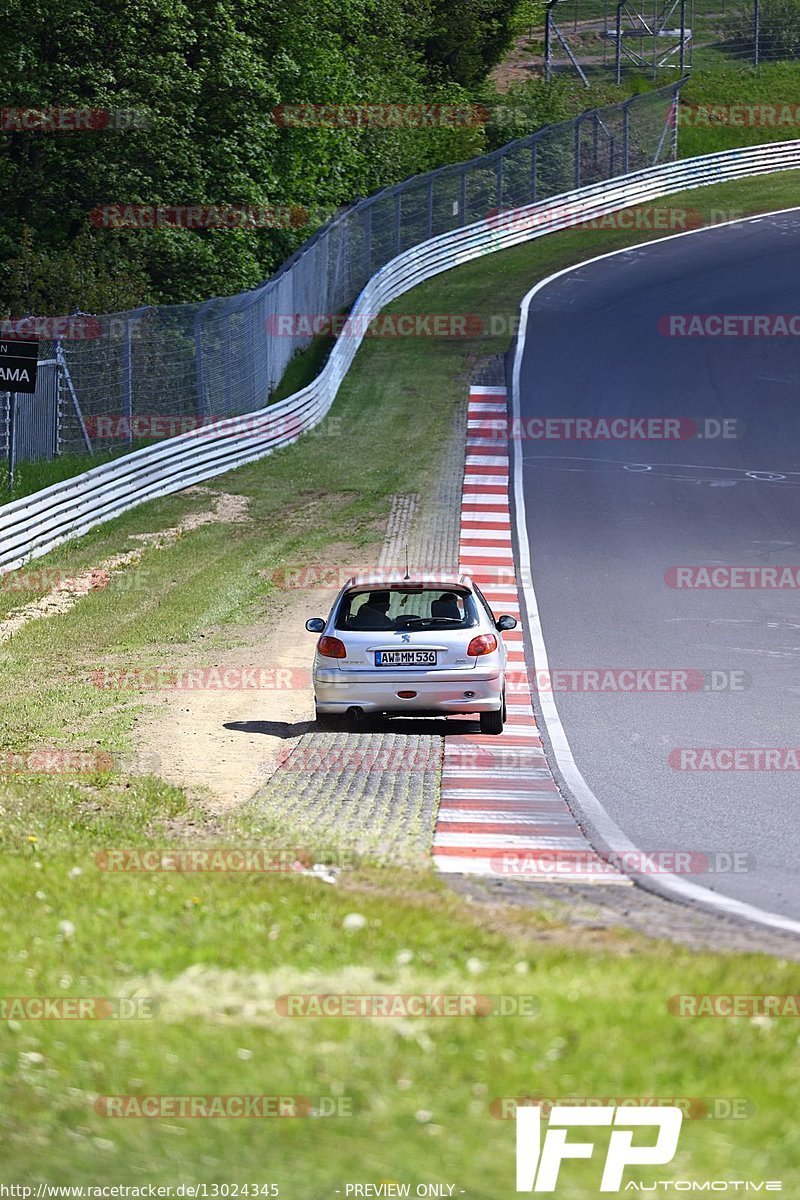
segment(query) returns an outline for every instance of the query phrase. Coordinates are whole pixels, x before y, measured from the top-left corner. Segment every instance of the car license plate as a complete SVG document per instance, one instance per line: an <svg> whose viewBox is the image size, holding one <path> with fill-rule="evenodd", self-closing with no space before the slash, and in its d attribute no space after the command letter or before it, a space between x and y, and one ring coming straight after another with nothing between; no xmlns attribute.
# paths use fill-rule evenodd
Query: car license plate
<svg viewBox="0 0 800 1200"><path fill-rule="evenodd" d="M433 650L393 650L389 651L375 651L375 666L435 666L437 661L437 652Z"/></svg>

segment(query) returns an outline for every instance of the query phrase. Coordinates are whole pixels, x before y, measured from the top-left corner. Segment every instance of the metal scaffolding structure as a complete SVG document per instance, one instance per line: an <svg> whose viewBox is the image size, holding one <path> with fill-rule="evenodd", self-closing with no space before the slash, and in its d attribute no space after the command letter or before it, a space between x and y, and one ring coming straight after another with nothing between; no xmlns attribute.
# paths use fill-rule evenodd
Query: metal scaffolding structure
<svg viewBox="0 0 800 1200"><path fill-rule="evenodd" d="M596 32L604 40L603 65L608 65L605 46L613 46L616 83L620 82L623 62L657 78L660 72L675 70L680 78L691 70L693 53L693 38L694 0L616 0L603 0L602 25ZM544 78L549 81L554 73L554 52L557 46L563 51L572 69L578 74L585 86L590 86L578 54L564 30L555 20L555 8L563 0L547 0L545 13L544 48ZM575 0L573 37L578 33L578 4Z"/></svg>
<svg viewBox="0 0 800 1200"><path fill-rule="evenodd" d="M614 42L615 58L615 80L620 83L623 56L639 70L650 70L655 79L660 69L677 69L681 76L691 69L693 49L692 29L694 12L694 0L652 0L652 8L646 12L644 0L617 0L613 29L604 23L603 37Z"/></svg>

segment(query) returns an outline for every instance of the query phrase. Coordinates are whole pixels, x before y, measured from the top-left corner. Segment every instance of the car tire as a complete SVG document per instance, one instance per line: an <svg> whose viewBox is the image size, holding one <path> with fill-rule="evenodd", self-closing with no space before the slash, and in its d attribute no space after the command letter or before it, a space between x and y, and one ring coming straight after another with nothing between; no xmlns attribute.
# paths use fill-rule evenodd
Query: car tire
<svg viewBox="0 0 800 1200"><path fill-rule="evenodd" d="M504 708L493 711L479 713L480 723L480 730L482 734L493 735L498 735L503 732L504 722Z"/></svg>

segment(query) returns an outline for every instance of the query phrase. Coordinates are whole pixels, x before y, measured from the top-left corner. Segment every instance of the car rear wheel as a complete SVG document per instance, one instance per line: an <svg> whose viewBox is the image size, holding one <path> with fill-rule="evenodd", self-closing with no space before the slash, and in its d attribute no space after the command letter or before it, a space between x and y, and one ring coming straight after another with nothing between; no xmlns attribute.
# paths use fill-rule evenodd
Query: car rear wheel
<svg viewBox="0 0 800 1200"><path fill-rule="evenodd" d="M479 713L480 721L480 729L482 734L494 735L498 735L503 732L504 722L504 712L505 704L502 708L496 711L486 712Z"/></svg>

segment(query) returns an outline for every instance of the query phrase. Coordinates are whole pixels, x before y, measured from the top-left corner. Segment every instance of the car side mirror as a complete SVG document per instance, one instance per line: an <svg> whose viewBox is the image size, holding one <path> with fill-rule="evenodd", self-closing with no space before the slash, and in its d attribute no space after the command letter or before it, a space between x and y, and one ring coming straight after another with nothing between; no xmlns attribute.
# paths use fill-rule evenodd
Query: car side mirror
<svg viewBox="0 0 800 1200"><path fill-rule="evenodd" d="M313 633L321 633L324 631L326 623L324 619L320 617L314 617L306 621L305 626L306 630Z"/></svg>
<svg viewBox="0 0 800 1200"><path fill-rule="evenodd" d="M514 629L517 625L517 621L512 615L501 615L496 622L496 627L500 632Z"/></svg>

